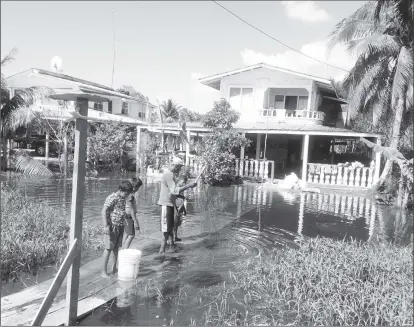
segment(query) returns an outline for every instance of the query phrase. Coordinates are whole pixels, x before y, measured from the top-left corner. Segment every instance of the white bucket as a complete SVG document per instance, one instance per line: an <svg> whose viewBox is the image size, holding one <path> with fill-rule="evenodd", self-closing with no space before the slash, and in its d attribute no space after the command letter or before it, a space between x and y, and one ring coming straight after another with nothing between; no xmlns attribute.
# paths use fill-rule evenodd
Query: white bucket
<svg viewBox="0 0 414 327"><path fill-rule="evenodd" d="M132 249L126 249L119 251L118 260L118 279L122 281L132 281L136 279L138 274L140 261L142 252L140 250Z"/></svg>

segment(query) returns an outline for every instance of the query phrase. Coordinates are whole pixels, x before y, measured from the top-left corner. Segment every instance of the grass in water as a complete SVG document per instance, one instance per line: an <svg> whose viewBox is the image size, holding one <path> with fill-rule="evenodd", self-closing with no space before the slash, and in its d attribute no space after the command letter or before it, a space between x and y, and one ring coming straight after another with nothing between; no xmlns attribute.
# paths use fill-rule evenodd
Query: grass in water
<svg viewBox="0 0 414 327"><path fill-rule="evenodd" d="M36 272L36 270L50 264L57 263L61 257L65 255L68 249L69 233L69 221L68 215L63 209L51 206L46 202L27 197L9 187L2 186L1 191L1 277L3 281L18 277L21 272ZM94 227L84 223L83 229L82 250L101 250L103 246L102 239L102 232L99 227Z"/></svg>
<svg viewBox="0 0 414 327"><path fill-rule="evenodd" d="M345 242L328 239L317 238L306 241L297 249L285 249L275 250L273 254L239 262L231 273L232 283L223 288L213 302L209 304L202 319L197 322L192 319L191 324L202 325L327 325L340 325L387 326L392 325L413 326L413 250L411 246L402 248L387 244L364 244L356 242Z"/></svg>

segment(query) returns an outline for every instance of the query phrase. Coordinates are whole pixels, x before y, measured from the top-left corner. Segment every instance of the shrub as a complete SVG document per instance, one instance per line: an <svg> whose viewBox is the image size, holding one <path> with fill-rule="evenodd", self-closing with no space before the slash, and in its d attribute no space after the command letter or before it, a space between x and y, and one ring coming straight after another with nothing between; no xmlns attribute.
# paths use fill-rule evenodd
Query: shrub
<svg viewBox="0 0 414 327"><path fill-rule="evenodd" d="M224 98L219 101L214 103L213 109L204 116L203 120L204 126L210 129L211 133L203 139L201 146L201 158L203 162L207 167L202 180L209 185L228 185L234 183L237 178L235 163L236 156L231 152L234 148L238 148L242 146L246 147L250 144L249 140L233 130L233 124L238 121L240 114L230 108L230 105Z"/></svg>
<svg viewBox="0 0 414 327"><path fill-rule="evenodd" d="M68 249L69 225L67 213L61 208L53 207L43 201L27 197L9 187L2 186L1 193L1 280L17 277L21 272L33 272L46 265L58 262L61 256L65 256ZM82 250L101 250L103 245L101 239L101 228L89 226L85 221L83 228Z"/></svg>

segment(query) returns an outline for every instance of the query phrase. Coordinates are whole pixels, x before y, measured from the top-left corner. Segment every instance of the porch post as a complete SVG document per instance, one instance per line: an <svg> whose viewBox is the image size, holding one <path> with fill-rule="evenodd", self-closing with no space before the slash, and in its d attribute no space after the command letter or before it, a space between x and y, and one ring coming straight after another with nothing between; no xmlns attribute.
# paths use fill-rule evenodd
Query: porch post
<svg viewBox="0 0 414 327"><path fill-rule="evenodd" d="M260 159L261 143L261 133L258 133L257 135L257 139L256 154L256 160L259 160Z"/></svg>
<svg viewBox="0 0 414 327"><path fill-rule="evenodd" d="M190 156L189 158L190 152L190 130L187 130L187 137L186 150L186 154L185 165L188 166L189 166L190 160Z"/></svg>
<svg viewBox="0 0 414 327"><path fill-rule="evenodd" d="M46 132L45 147L45 159L48 160L49 158L49 142L50 136L48 132Z"/></svg>
<svg viewBox="0 0 414 327"><path fill-rule="evenodd" d="M309 134L305 134L304 137L302 152L303 153L302 168L302 181L307 182L307 178L306 180L307 174L308 155L309 149Z"/></svg>
<svg viewBox="0 0 414 327"><path fill-rule="evenodd" d="M140 171L140 154L141 146L140 148L141 140L141 126L137 126L136 129L137 134L136 147L136 172L139 173Z"/></svg>
<svg viewBox="0 0 414 327"><path fill-rule="evenodd" d="M331 162L332 166L334 164L335 150L335 138L333 138L332 145L331 149L332 148Z"/></svg>
<svg viewBox="0 0 414 327"><path fill-rule="evenodd" d="M64 171L64 175L67 176L68 170L68 138L67 134L64 135L63 150L63 159Z"/></svg>
<svg viewBox="0 0 414 327"><path fill-rule="evenodd" d="M245 149L243 145L240 150L240 163L239 170L238 170L240 175L243 175L244 169L244 165ZM242 136L245 137L245 133L242 133Z"/></svg>
<svg viewBox="0 0 414 327"><path fill-rule="evenodd" d="M375 184L378 182L380 175L381 157L381 152L376 152L375 155L375 168L374 173L373 184ZM377 139L376 143L377 145L381 146L381 140L378 136Z"/></svg>

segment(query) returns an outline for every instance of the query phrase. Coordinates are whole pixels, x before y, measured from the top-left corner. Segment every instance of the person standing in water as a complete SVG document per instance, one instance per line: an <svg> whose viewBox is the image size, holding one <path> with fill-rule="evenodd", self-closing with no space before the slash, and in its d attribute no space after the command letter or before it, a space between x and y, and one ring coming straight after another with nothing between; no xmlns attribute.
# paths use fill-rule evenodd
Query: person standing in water
<svg viewBox="0 0 414 327"><path fill-rule="evenodd" d="M197 184L197 182L193 182L183 186L179 187L176 184L174 179L178 177L183 165L181 158L174 157L170 163L169 168L165 168L162 177L160 195L158 205L161 206L161 225L162 239L159 253L160 255L165 254L165 248L169 237L171 240L171 247L174 247L174 240L173 236L174 220L175 213L174 213L176 198L180 193L190 188L194 188Z"/></svg>
<svg viewBox="0 0 414 327"><path fill-rule="evenodd" d="M124 224L126 216L126 198L132 193L133 189L131 183L127 181L123 181L116 192L112 193L107 197L102 210L102 218L104 229L104 238L105 248L103 258L103 264L102 277L109 278L107 271L107 266L111 252L114 254L114 262L112 272L116 273L117 269L116 268L119 247L122 247L122 243L124 231Z"/></svg>
<svg viewBox="0 0 414 327"><path fill-rule="evenodd" d="M143 185L141 179L135 177L128 180L131 184L133 188L133 191L126 200L126 215L124 232L123 249L128 249L137 232L139 232L140 228L137 216L137 201L138 193L139 188Z"/></svg>

